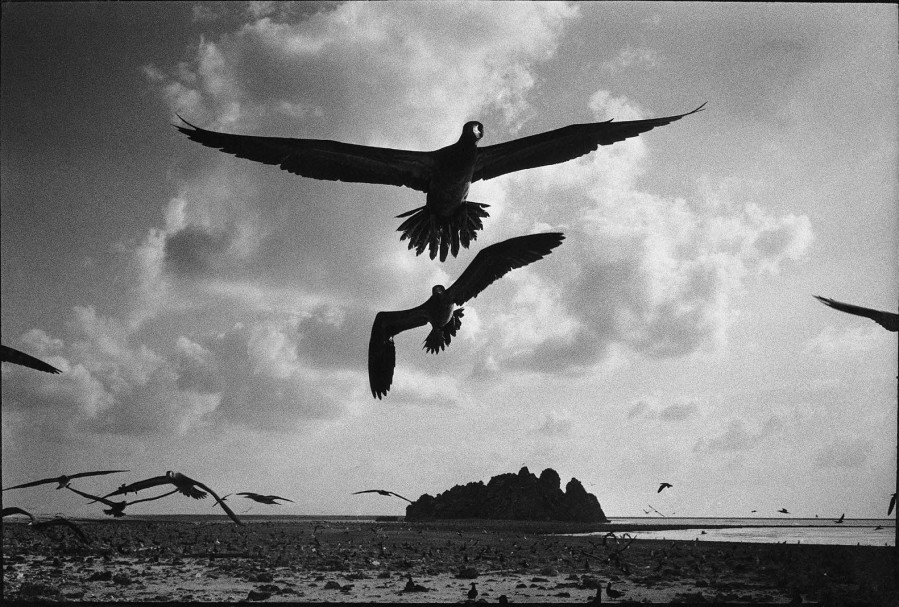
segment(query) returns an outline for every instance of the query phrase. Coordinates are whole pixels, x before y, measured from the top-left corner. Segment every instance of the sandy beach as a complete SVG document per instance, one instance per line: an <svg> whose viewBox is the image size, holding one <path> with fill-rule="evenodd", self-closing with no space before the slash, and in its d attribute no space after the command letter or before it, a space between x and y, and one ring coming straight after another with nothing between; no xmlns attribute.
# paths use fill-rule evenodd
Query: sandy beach
<svg viewBox="0 0 899 607"><path fill-rule="evenodd" d="M222 522L199 523L122 520L78 522L92 542L86 546L66 528L57 527L38 532L21 522L3 523L3 596L5 600L106 601L169 601L382 602L387 603L466 602L473 581L478 592L475 602L498 602L503 594L509 602L585 602L593 599L601 586L603 603L656 603L701 602L734 603L787 603L798 593L804 601L838 605L895 605L897 596L892 576L892 548L872 547L621 540L621 526L497 521L381 522L257 522L241 527ZM555 535L596 531L616 531L616 538ZM604 589L608 581L621 596L610 598ZM418 591L405 591L410 576Z"/></svg>

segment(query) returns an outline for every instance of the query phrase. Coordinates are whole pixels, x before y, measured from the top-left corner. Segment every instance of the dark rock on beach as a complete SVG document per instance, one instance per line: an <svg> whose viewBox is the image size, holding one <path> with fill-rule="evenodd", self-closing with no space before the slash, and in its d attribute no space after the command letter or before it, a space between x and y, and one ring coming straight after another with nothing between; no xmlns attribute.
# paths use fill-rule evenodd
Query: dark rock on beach
<svg viewBox="0 0 899 607"><path fill-rule="evenodd" d="M587 493L578 479L573 478L567 483L564 493L560 487L561 480L557 472L549 468L544 470L538 478L524 466L517 474L509 473L493 477L486 485L480 481L457 486L435 497L425 494L406 508L406 520L469 519L558 521L601 523L608 521L595 495Z"/></svg>

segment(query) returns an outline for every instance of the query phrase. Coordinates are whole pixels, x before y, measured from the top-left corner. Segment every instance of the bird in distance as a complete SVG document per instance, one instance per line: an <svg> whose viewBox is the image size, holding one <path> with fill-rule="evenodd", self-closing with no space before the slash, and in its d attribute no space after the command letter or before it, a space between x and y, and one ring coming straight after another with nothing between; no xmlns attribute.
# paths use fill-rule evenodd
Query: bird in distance
<svg viewBox="0 0 899 607"><path fill-rule="evenodd" d="M666 482L662 482L659 487L657 491L657 493L661 493L664 489L673 487L674 486Z"/></svg>
<svg viewBox="0 0 899 607"><path fill-rule="evenodd" d="M251 492L242 492L237 494L260 503L272 505L279 505L276 500L283 500L289 502L293 502L293 500L273 495L263 495Z"/></svg>
<svg viewBox="0 0 899 607"><path fill-rule="evenodd" d="M366 490L354 492L353 494L374 493L384 496L395 496L411 503L415 503L413 501L394 492L386 490L380 489L369 489L371 490Z"/></svg>
<svg viewBox="0 0 899 607"><path fill-rule="evenodd" d="M179 491L177 488L163 494L154 497L146 498L130 501L126 501L116 502L103 497L96 496L79 490L67 484L68 489L86 498L91 499L93 503L98 501L110 507L102 512L106 514L118 518L126 515L124 511L126 507L137 503L157 500Z"/></svg>

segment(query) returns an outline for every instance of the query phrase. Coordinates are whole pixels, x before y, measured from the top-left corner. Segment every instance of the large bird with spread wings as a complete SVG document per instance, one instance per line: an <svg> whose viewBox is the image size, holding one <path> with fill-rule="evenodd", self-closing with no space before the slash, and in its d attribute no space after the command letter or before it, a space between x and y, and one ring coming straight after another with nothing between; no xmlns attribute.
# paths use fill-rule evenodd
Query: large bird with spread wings
<svg viewBox="0 0 899 607"><path fill-rule="evenodd" d="M868 318L874 321L889 331L895 332L899 332L899 314L867 308L845 303L815 295L814 297L826 305L843 312Z"/></svg>
<svg viewBox="0 0 899 607"><path fill-rule="evenodd" d="M103 497L96 496L82 491L68 485L66 485L66 488L84 497L92 500L91 504L98 501L110 507L104 510L105 514L115 517L122 517L126 515L124 511L127 506L148 501L153 501L173 494L179 491L177 488L165 493L152 497L129 501L124 501L116 502Z"/></svg>
<svg viewBox="0 0 899 607"><path fill-rule="evenodd" d="M684 114L652 119L577 124L481 148L476 145L485 133L481 122L471 121L463 125L461 136L454 144L432 151L410 151L353 144L327 140L255 136L216 132L196 127L179 116L187 126L176 126L179 131L201 144L241 158L272 165L301 176L315 179L403 186L426 193L426 205L396 216L405 219L398 229L418 256L428 247L431 260L439 254L442 262L450 251L455 258L460 247L466 248L476 238L488 205L467 200L471 183L523 170L565 162L592 152L599 147L623 141L702 110L705 104Z"/></svg>
<svg viewBox="0 0 899 607"><path fill-rule="evenodd" d="M57 489L61 489L67 486L71 480L78 478L101 475L106 475L115 473L128 472L128 470L105 470L99 471L84 472L33 481L2 489L4 491L14 489L31 487L43 484L47 484L58 483Z"/></svg>
<svg viewBox="0 0 899 607"><path fill-rule="evenodd" d="M54 374L60 374L61 370L43 361L25 353L10 347L4 345L0 345L0 361L7 362L27 367L44 372Z"/></svg>
<svg viewBox="0 0 899 607"><path fill-rule="evenodd" d="M458 307L477 295L498 279L513 269L523 267L547 255L565 239L563 233L541 233L512 238L487 247L480 251L459 278L448 288L438 285L433 286L431 298L415 308L399 311L381 311L376 316L372 328L369 346L368 367L372 395L379 399L386 395L392 383L396 358L394 336L404 331L429 324L433 327L424 342L424 350L435 354L447 347L460 327L464 308Z"/></svg>
<svg viewBox="0 0 899 607"><path fill-rule="evenodd" d="M239 525L245 525L219 496L206 485L178 472L167 471L165 475L154 477L119 487L116 491L110 493L99 499L105 499L117 495L125 495L132 492L136 493L144 489L167 484L174 485L179 492L194 499L205 499L207 493L213 496L232 521Z"/></svg>

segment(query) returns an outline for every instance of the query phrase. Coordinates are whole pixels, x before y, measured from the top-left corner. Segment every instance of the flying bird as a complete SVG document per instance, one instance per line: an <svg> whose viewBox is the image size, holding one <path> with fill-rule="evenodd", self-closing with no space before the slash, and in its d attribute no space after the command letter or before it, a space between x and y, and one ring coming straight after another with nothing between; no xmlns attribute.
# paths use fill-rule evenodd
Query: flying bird
<svg viewBox="0 0 899 607"><path fill-rule="evenodd" d="M66 487L71 480L84 477L100 475L105 475L115 473L127 472L130 470L107 470L103 471L99 471L85 472L68 475L62 475L58 477L39 480L1 489L4 491L13 489L30 487L50 483L58 483L57 490Z"/></svg>
<svg viewBox="0 0 899 607"><path fill-rule="evenodd" d="M160 499L179 491L177 488L163 494L154 497L146 498L130 501L124 501L116 502L103 497L96 496L79 490L67 485L66 487L72 491L86 498L93 500L90 504L98 501L110 507L102 512L106 514L117 518L125 515L124 509L128 506L138 503Z"/></svg>
<svg viewBox="0 0 899 607"><path fill-rule="evenodd" d="M28 516L31 520L31 524L35 522L35 517L29 512L22 509L18 507L3 507L2 510L2 516L3 518L17 514Z"/></svg>
<svg viewBox="0 0 899 607"><path fill-rule="evenodd" d="M662 482L659 487L657 493L661 493L664 489L673 487L672 485L666 482Z"/></svg>
<svg viewBox="0 0 899 607"><path fill-rule="evenodd" d="M826 305L840 311L859 316L870 318L889 331L894 332L899 331L899 314L885 311L876 310L845 303L815 295L813 296Z"/></svg>
<svg viewBox="0 0 899 607"><path fill-rule="evenodd" d="M294 500L273 495L263 495L251 492L242 492L237 494L260 503L272 505L280 505L276 500L282 500L290 502Z"/></svg>
<svg viewBox="0 0 899 607"><path fill-rule="evenodd" d="M896 502L896 493L893 493L890 500L889 505L888 512L888 516L891 514L895 506Z"/></svg>
<svg viewBox="0 0 899 607"><path fill-rule="evenodd" d="M35 522L29 524L35 529L40 530L54 526L65 526L72 530L79 538L84 543L89 544L90 540L80 527L73 522L60 516L58 516L53 519L45 521Z"/></svg>
<svg viewBox="0 0 899 607"><path fill-rule="evenodd" d="M487 217L486 204L466 200L471 183L522 170L561 163L595 151L600 146L610 145L639 135L659 126L664 126L703 109L705 103L689 113L659 118L618 122L610 121L572 125L494 145L479 148L477 144L485 133L481 122L471 121L464 124L459 139L451 145L432 151L411 151L375 147L325 140L254 136L223 133L199 128L179 117L187 126L174 125L179 131L198 143L241 158L272 165L300 176L324 180L404 186L426 193L425 205L397 216L405 219L398 229L418 256L428 247L431 260L439 253L442 262L450 251L455 258L460 247L467 248L482 228L481 218Z"/></svg>
<svg viewBox="0 0 899 607"><path fill-rule="evenodd" d="M47 363L20 351L4 345L0 345L0 361L4 362L8 362L38 370L46 373L57 374L61 373L61 370Z"/></svg>
<svg viewBox="0 0 899 607"><path fill-rule="evenodd" d="M778 510L779 513L786 514L790 514L788 510L786 508L782 508Z"/></svg>
<svg viewBox="0 0 899 607"><path fill-rule="evenodd" d="M513 269L522 267L543 258L562 242L565 236L561 233L541 233L512 238L487 247L480 251L458 279L448 289L440 285L433 286L431 298L415 308L399 311L382 311L377 314L373 323L369 346L368 365L370 384L373 396L379 399L386 395L392 383L396 355L393 337L401 332L431 323L432 329L424 341L424 350L436 354L450 344L452 338L460 327L464 308L460 307L468 300L475 297L495 281Z"/></svg>
<svg viewBox="0 0 899 607"><path fill-rule="evenodd" d="M837 524L842 524L844 521L845 514L843 512L839 518L833 522Z"/></svg>
<svg viewBox="0 0 899 607"><path fill-rule="evenodd" d="M648 505L649 509L663 517L667 516L665 515L650 505Z"/></svg>
<svg viewBox="0 0 899 607"><path fill-rule="evenodd" d="M386 490L380 489L372 489L370 490L366 490L354 492L353 494L373 493L377 493L383 496L390 496L392 495L402 499L411 503L415 503L413 501L398 494L394 492Z"/></svg>
<svg viewBox="0 0 899 607"><path fill-rule="evenodd" d="M233 522L239 525L245 525L218 495L206 485L178 472L167 471L165 475L154 477L123 486L102 498L106 498L116 495L124 495L131 492L138 492L144 489L167 484L174 485L179 492L195 499L205 499L207 493L212 495Z"/></svg>

